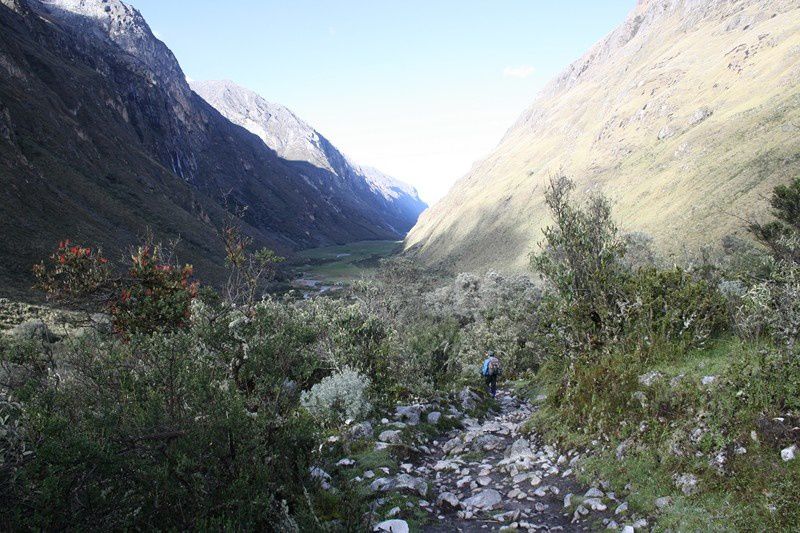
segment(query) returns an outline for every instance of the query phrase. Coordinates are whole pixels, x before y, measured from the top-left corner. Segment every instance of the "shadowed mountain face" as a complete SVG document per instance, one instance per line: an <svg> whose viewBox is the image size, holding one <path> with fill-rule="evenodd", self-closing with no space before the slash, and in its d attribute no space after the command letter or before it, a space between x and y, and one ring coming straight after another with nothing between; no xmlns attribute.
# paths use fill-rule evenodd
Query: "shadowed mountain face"
<svg viewBox="0 0 800 533"><path fill-rule="evenodd" d="M722 237L740 230L743 217L760 214L771 188L800 174L800 4L793 0L641 0L625 22L547 85L533 105L514 124L493 152L455 185L445 199L425 212L405 242L424 261L459 269L499 268L525 269L528 255L542 238L541 228L549 222L542 195L549 176L562 171L574 179L581 194L600 189L615 201L615 216L623 230L649 232L660 252L677 253L707 244L718 245Z"/></svg>
<svg viewBox="0 0 800 533"><path fill-rule="evenodd" d="M263 140L265 144L285 160L305 162L317 167L331 187L344 187L350 189L353 197L361 198L364 203L364 209L377 209L376 218L382 218L392 228L404 235L416 222L420 214L427 206L419 197L414 188L375 169L358 165L344 155L322 135L284 106L269 102L254 92L228 81L192 81L190 87L233 123L243 127Z"/></svg>
<svg viewBox="0 0 800 533"><path fill-rule="evenodd" d="M228 210L246 208L243 224L258 246L271 246L283 253L300 248L371 239L398 239L404 227L349 183L332 180L331 173L304 161L285 161L252 133L230 122L190 89L170 49L154 37L139 13L118 0L0 0L0 233L0 282L6 286L28 286L31 263L42 259L60 238L100 244L111 257L122 253L150 227L162 242L181 237L178 249L181 259L195 264L200 275L212 280L221 276L222 252L216 233Z"/></svg>

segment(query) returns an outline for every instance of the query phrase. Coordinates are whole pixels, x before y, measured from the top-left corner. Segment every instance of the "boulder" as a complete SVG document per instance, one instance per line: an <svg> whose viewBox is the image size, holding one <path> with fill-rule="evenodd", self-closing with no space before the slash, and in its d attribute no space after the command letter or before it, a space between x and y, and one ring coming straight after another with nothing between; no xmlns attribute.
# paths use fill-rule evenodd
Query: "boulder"
<svg viewBox="0 0 800 533"><path fill-rule="evenodd" d="M477 406L477 402L478 396L468 388L465 388L460 391L458 395L461 405L462 409L466 411L470 411L474 410Z"/></svg>
<svg viewBox="0 0 800 533"><path fill-rule="evenodd" d="M421 405L411 405L409 406L396 406L395 411L395 416L401 421L411 425L415 425L419 424L421 414L425 407Z"/></svg>
<svg viewBox="0 0 800 533"><path fill-rule="evenodd" d="M407 522L403 520L397 519L391 519L379 523L375 526L373 530L374 532L397 533L409 533L409 527Z"/></svg>
<svg viewBox="0 0 800 533"><path fill-rule="evenodd" d="M531 458L535 456L531 449L530 444L527 439L521 438L514 442L505 452L505 458L508 460L518 460L526 457Z"/></svg>
<svg viewBox="0 0 800 533"><path fill-rule="evenodd" d="M381 432L379 436L379 441L395 444L401 443L401 430L386 430Z"/></svg>
<svg viewBox="0 0 800 533"><path fill-rule="evenodd" d="M484 435L481 435L474 440L471 447L476 450L491 451L499 448L503 446L505 442L501 437L495 435L488 434Z"/></svg>
<svg viewBox="0 0 800 533"><path fill-rule="evenodd" d="M414 477L406 473L397 475L395 478L381 478L377 479L370 484L370 489L374 492L406 492L415 493L422 497L426 496L428 489L428 485L423 479Z"/></svg>
<svg viewBox="0 0 800 533"><path fill-rule="evenodd" d="M450 492L442 492L438 497L436 501L437 505L445 509L454 510L458 509L461 505L460 501L456 495Z"/></svg>
<svg viewBox="0 0 800 533"><path fill-rule="evenodd" d="M464 506L486 511L491 510L498 506L501 502L502 498L499 492L493 489L484 489L462 502Z"/></svg>
<svg viewBox="0 0 800 533"><path fill-rule="evenodd" d="M352 440L356 440L372 438L374 434L374 430L372 426L369 421L365 421L356 424L349 429L347 433L348 437Z"/></svg>

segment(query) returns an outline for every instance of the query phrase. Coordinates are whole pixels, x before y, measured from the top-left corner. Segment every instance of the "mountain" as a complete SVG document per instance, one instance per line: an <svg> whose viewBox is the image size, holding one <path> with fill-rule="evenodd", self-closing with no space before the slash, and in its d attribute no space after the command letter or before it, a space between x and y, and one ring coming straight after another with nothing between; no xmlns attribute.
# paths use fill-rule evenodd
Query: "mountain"
<svg viewBox="0 0 800 533"><path fill-rule="evenodd" d="M216 232L232 211L244 211L243 226L257 246L270 246L282 253L308 247L363 240L400 238L404 234L395 214L383 211L383 204L375 202L369 186L338 179L306 161L286 161L249 131L232 123L191 90L175 57L154 35L138 11L118 0L0 0L0 234L0 284L5 288L30 286L30 265L46 256L60 238L101 245L110 256L121 255L149 228L164 242L180 237L178 248L180 259L193 263L202 277L212 280L222 277L223 251Z"/></svg>
<svg viewBox="0 0 800 533"><path fill-rule="evenodd" d="M377 205L391 226L404 235L416 222L420 214L427 206L420 198L414 188L375 169L358 165L345 156L322 135L284 106L270 102L252 91L225 80L221 81L191 81L190 86L194 91L232 122L246 129L260 138L283 159L294 161L304 161L330 174L329 179L350 184L350 187L364 195L366 204Z"/></svg>
<svg viewBox="0 0 800 533"><path fill-rule="evenodd" d="M425 262L457 269L505 268L515 270L526 268L529 253L542 238L541 228L549 222L542 195L549 176L562 171L574 179L580 195L599 189L613 200L616 219L624 231L643 231L651 235L659 252L677 254L708 244L718 246L723 237L741 230L742 218L762 214L771 188L800 175L800 4L795 0L640 0L625 22L554 79L508 131L494 151L453 186L447 197L424 213L407 238L405 246Z"/></svg>

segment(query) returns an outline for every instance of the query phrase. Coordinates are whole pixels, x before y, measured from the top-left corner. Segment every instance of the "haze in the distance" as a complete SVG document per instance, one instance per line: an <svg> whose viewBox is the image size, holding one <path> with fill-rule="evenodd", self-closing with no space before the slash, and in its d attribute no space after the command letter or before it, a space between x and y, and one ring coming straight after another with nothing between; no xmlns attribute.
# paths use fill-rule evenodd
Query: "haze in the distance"
<svg viewBox="0 0 800 533"><path fill-rule="evenodd" d="M378 168L417 187L423 199L433 204L479 159L491 150L545 82L616 26L634 5L634 0L576 0L567 3L517 0L499 3L478 1L396 2L339 1L335 2L294 1L224 2L205 0L130 0L141 11L159 38L174 52L188 77L195 79L231 79L288 108L304 118L355 160Z"/></svg>

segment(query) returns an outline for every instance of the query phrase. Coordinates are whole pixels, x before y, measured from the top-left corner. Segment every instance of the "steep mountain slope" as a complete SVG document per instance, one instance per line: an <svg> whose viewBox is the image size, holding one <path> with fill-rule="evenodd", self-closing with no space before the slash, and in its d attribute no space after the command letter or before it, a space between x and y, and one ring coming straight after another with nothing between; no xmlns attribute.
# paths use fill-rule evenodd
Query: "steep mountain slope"
<svg viewBox="0 0 800 533"><path fill-rule="evenodd" d="M371 204L356 191L308 163L285 161L254 135L230 122L190 89L174 56L152 33L138 12L118 0L2 0L0 7L0 263L0 282L4 288L29 285L29 268L63 238L102 245L110 255L122 254L149 226L163 242L180 237L180 258L194 263L200 275L210 280L221 275L222 250L215 233L229 210L245 207L244 226L258 246L269 245L284 253L298 248L370 239L395 239L401 235L379 206Z"/></svg>
<svg viewBox="0 0 800 533"><path fill-rule="evenodd" d="M256 93L227 80L219 81L191 81L190 87L229 120L258 136L282 158L292 161L305 161L324 171L334 174L330 179L347 184L362 195L367 204L378 206L380 211L385 214L391 226L404 234L415 224L419 215L427 206L419 197L414 188L371 168L361 167L345 156L322 135L284 106L269 102Z"/></svg>
<svg viewBox="0 0 800 533"><path fill-rule="evenodd" d="M795 0L641 0L624 23L548 84L531 107L523 113L492 153L454 186L446 198L426 212L407 238L406 245L425 261L461 269L496 267L523 269L548 220L542 193L549 175L562 171L575 179L581 194L599 188L615 201L615 215L624 230L642 230L652 235L659 250L674 254L706 244L714 244L743 225L739 217L756 215L770 189L800 173L800 4Z"/></svg>

